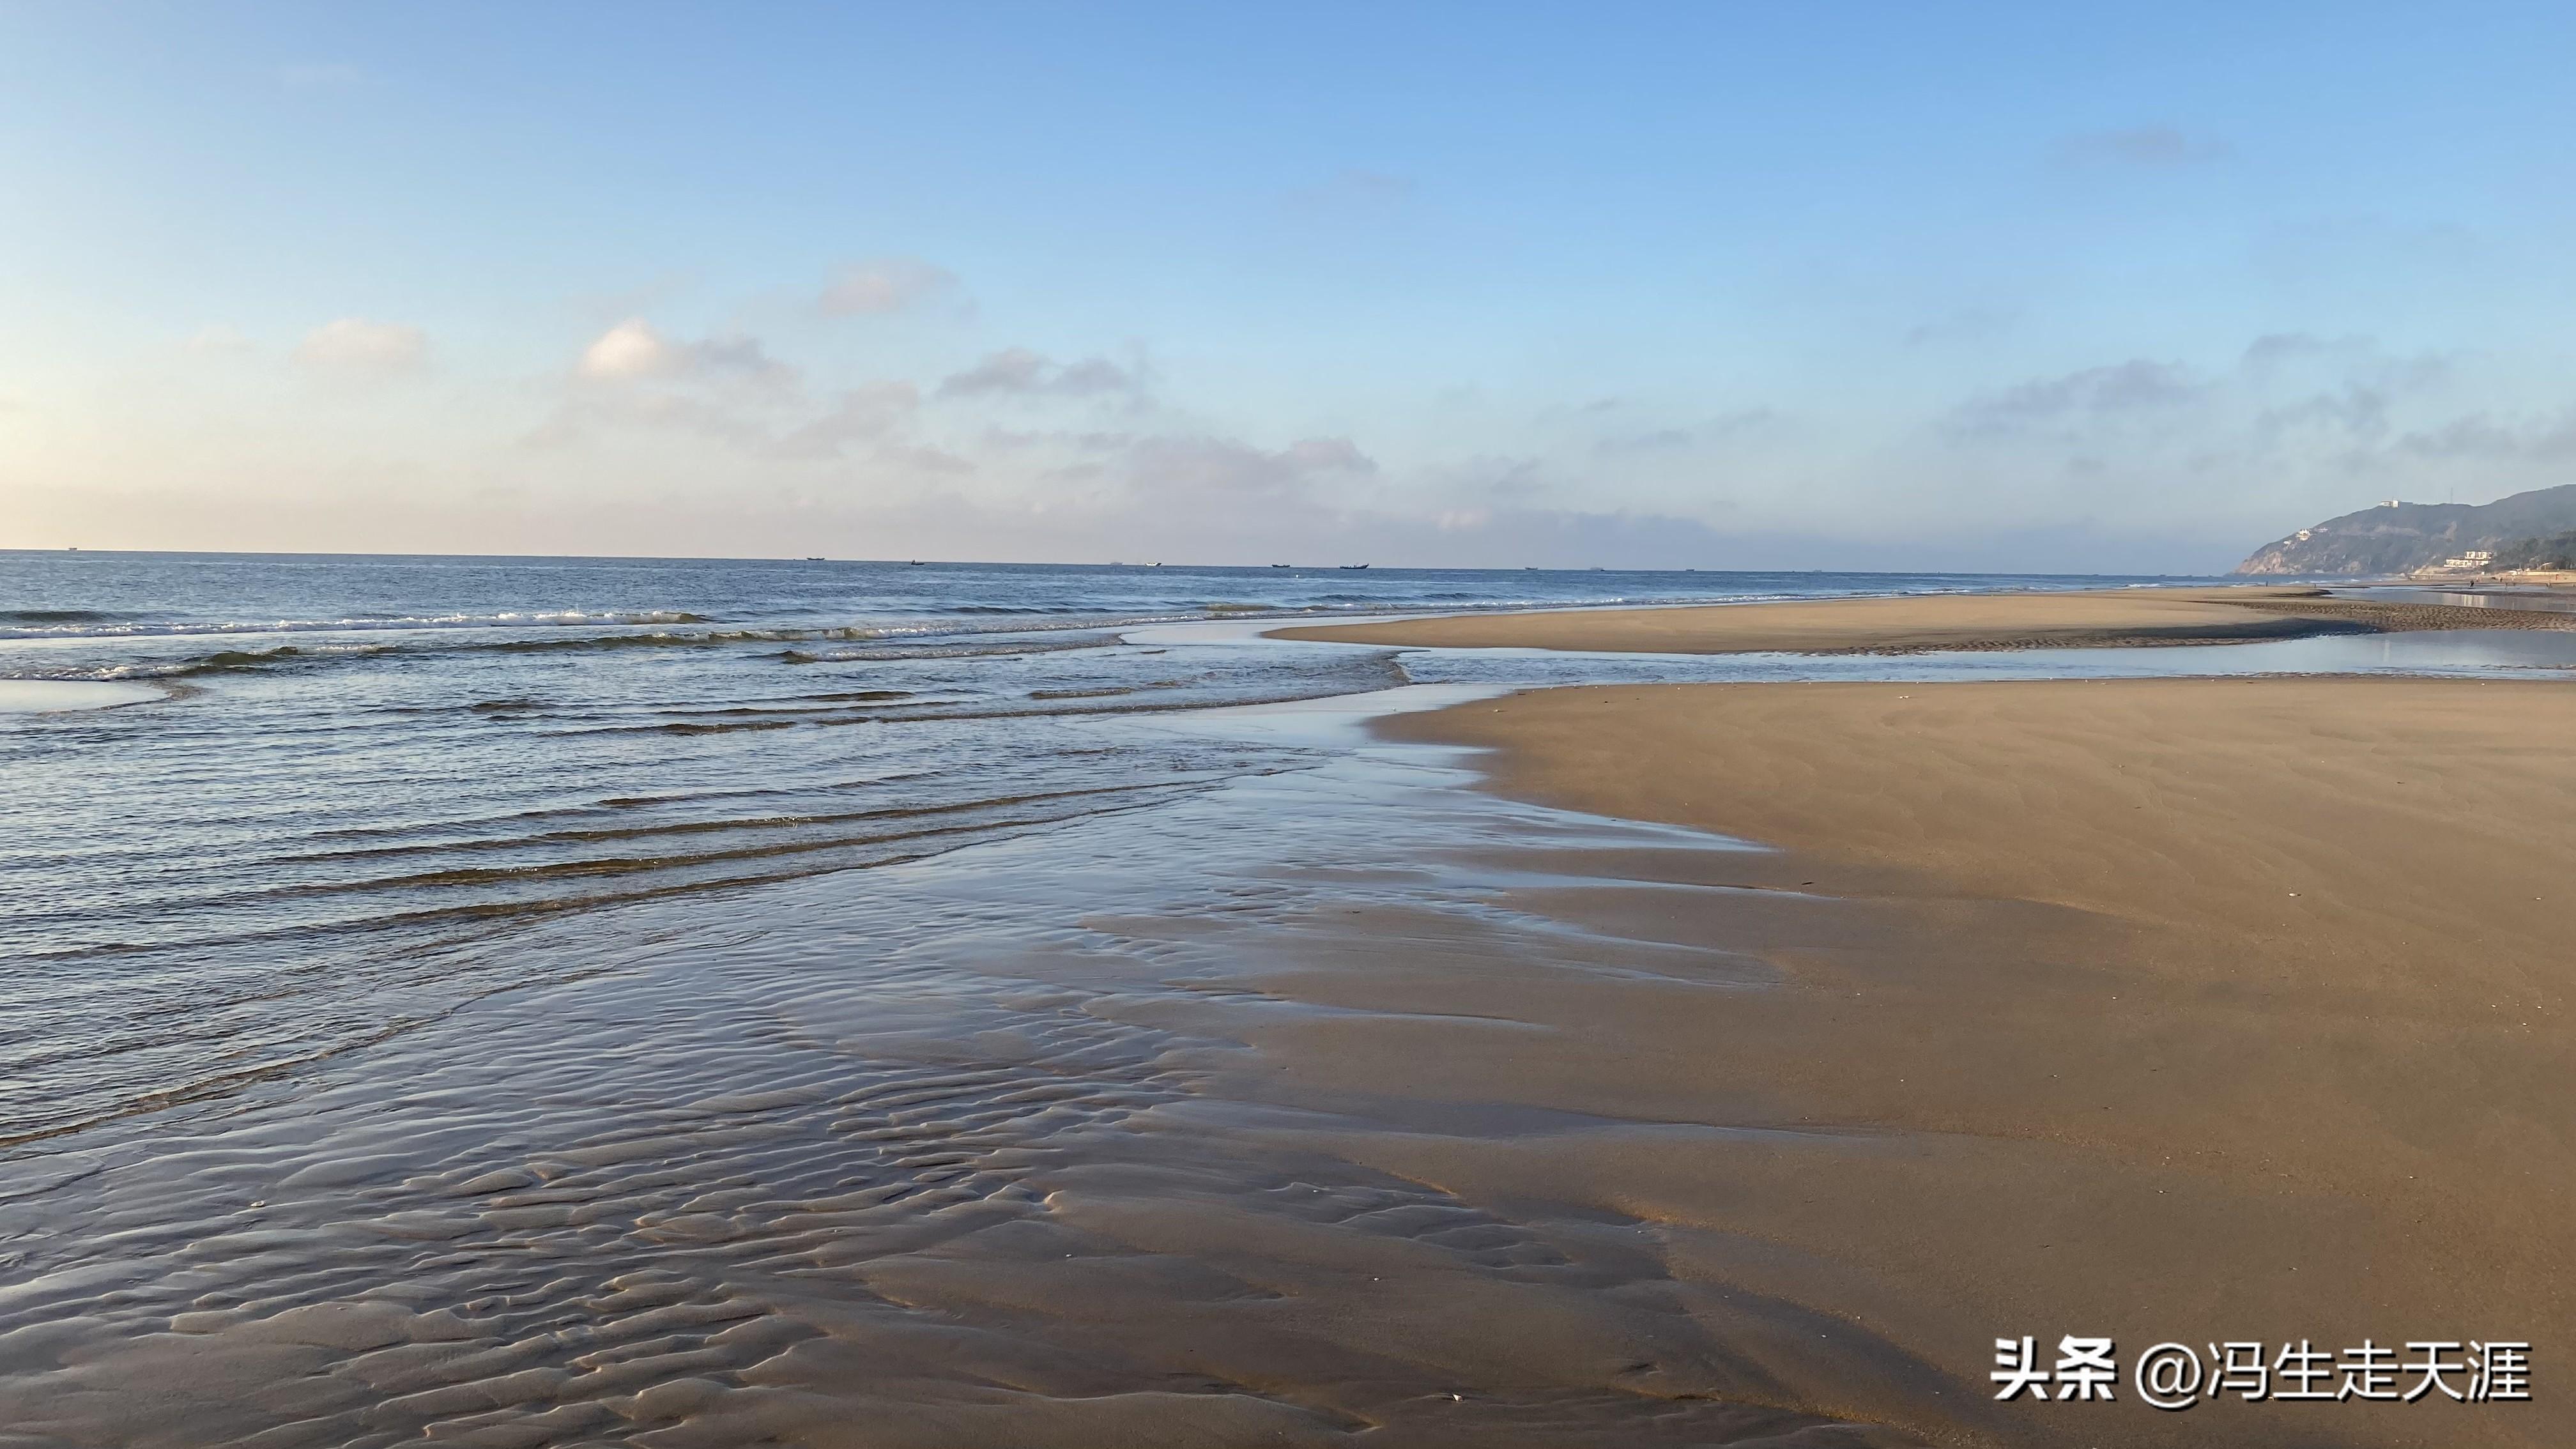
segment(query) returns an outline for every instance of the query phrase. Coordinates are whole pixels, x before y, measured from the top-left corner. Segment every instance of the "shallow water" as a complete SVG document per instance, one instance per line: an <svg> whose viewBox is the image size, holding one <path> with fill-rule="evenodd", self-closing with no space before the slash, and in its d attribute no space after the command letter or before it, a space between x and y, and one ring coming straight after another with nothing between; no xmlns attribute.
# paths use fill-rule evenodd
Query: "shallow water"
<svg viewBox="0 0 2576 1449"><path fill-rule="evenodd" d="M2445 587L2368 586L2337 591L2383 602L2562 613L2576 611L2576 595L2564 589L2539 586L2496 585Z"/></svg>
<svg viewBox="0 0 2576 1449"><path fill-rule="evenodd" d="M2576 677L2576 633L2502 630L2459 630L2377 635L2337 634L2226 645L2005 650L1887 655L1758 653L1723 655L1577 654L1523 649L1399 650L1398 661L1408 679L1418 682L1524 687L1563 684L1679 682L1780 682L1826 680L1921 681L2088 678L2238 677L2323 674L2393 674L2454 677L2549 679Z"/></svg>
<svg viewBox="0 0 2576 1449"><path fill-rule="evenodd" d="M1259 743L1299 766L869 874L783 881L727 904L669 896L521 925L510 946L560 979L498 993L381 1041L213 1097L23 1145L8 1172L9 1287L0 1293L0 1416L36 1444L391 1443L428 1434L523 1443L733 1444L821 1431L849 1411L816 1393L864 1383L875 1443L1336 1442L1365 1425L1432 1426L1475 1442L1550 1442L1610 1431L1633 1443L1910 1443L1704 1395L1736 1374L1630 1225L1522 1223L1319 1146L1342 1133L1421 1131L1436 1103L1279 1100L1247 1043L1329 1008L1275 993L1262 978L1399 933L1588 972L1722 991L1741 985L1704 952L1552 924L1498 903L1499 877L1452 855L1460 846L1731 848L1693 832L1568 816L1475 793L1451 751L1354 745L1356 720L1377 708L1454 702L1462 691L1430 688L1381 699L1127 724L1176 748ZM1491 1338L1458 1310L1489 1293L1537 1308L1528 1339ZM1654 1392L1605 1392L1599 1380L1631 1369Z"/></svg>
<svg viewBox="0 0 2576 1449"><path fill-rule="evenodd" d="M981 580L973 609L1024 588L1020 613L940 612L887 586L818 606L650 594L613 564L597 593L521 600L584 621L494 622L508 567L450 594L368 596L397 626L319 627L362 610L264 602L300 627L206 643L221 606L89 599L102 632L30 638L9 663L56 678L159 678L180 692L158 704L0 725L7 778L5 1112L16 1143L0 1161L0 1421L24 1444L384 1444L431 1435L500 1444L1284 1442L1513 1443L1908 1442L1771 1410L1779 1364L1744 1357L1745 1303L1671 1278L1646 1223L1487 1205L1365 1164L1388 1135L1628 1129L1282 1077L1285 1041L1350 1017L1473 1019L1475 1002L1351 1005L1295 985L1317 970L1513 968L1719 994L1766 983L1760 963L1534 909L1511 889L1546 882L1568 850L1722 857L1743 842L1520 805L1470 790L1473 763L1448 750L1363 744L1360 720L1524 684L1607 680L1975 677L2395 669L2564 676L2565 636L2445 634L2176 649L1875 658L1574 656L1271 643L1209 601L1400 611L1453 604L1458 578L1309 579L1249 571L1084 583ZM1891 1346L1770 1304L1755 1317L1897 1404L1944 1387ZM1554 600L1769 588L1774 582L1574 576ZM1496 575L1495 602L1525 600L1538 583ZM853 1385L865 1386L867 1433L847 1434Z"/></svg>

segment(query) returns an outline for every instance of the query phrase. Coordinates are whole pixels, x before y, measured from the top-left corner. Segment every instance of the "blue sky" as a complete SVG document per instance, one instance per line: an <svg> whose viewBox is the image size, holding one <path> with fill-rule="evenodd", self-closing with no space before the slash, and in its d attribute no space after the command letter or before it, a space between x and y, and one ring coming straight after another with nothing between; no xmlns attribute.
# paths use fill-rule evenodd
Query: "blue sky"
<svg viewBox="0 0 2576 1449"><path fill-rule="evenodd" d="M164 6L0 5L0 545L1177 559L2211 570L2285 530L2386 497L2482 499L2567 479L2576 451L2570 55L2576 12L2559 7L2073 6Z"/></svg>

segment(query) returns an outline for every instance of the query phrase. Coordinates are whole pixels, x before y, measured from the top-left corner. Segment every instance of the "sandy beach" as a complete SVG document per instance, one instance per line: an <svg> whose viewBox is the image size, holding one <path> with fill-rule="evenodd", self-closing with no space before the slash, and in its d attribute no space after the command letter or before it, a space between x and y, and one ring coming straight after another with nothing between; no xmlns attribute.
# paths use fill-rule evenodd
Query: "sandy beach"
<svg viewBox="0 0 2576 1449"><path fill-rule="evenodd" d="M2563 1216L2576 1184L2564 946L2576 691L2543 680L2270 678L1626 685L1311 698L1303 707L1377 720L1374 746L1271 706L1095 731L1158 766L1255 749L1219 786L1071 816L945 853L540 919L507 935L508 957L558 969L380 1036L26 1145L0 1202L17 1260L0 1296L0 1425L46 1449L412 1443L881 1446L1633 1446L2560 1445L2576 1430L2551 1376L2572 1313ZM2534 1403L2196 1404L1994 1402L1994 1341L2186 1342L2530 1341ZM1710 639L1801 638L1852 651L2282 622L2236 605L2127 593L1468 617L1491 643L1662 631L1697 613ZM1251 646L1242 664L1382 678L1377 652ZM1140 679L1174 668L1161 642L1136 648Z"/></svg>
<svg viewBox="0 0 2576 1449"><path fill-rule="evenodd" d="M2576 693L2554 684L2431 680L2271 680L1561 688L1390 723L1393 735L1488 748L1495 789L1575 809L1701 826L1780 848L1663 873L1652 859L1578 866L1630 879L1573 896L1535 892L1530 906L1751 956L1778 974L1769 984L1712 1000L1612 985L1569 996L1488 980L1478 1010L1546 1025L1543 1046L1441 1058L1459 1093L1640 1123L1627 1141L1583 1136L1427 1144L1397 1168L1481 1198L1569 1197L1662 1226L1673 1272L1793 1304L1979 1384L1997 1336L2085 1333L2148 1341L2563 1339L2576 1324L2562 1214L2576 1193L2567 958ZM2576 1427L2562 1401L2509 1407L2207 1404L2182 1415L2118 1405L1949 1413L1924 1392L1863 1392L1848 1364L1786 1380L1786 1402L1953 1435L2036 1443L2555 1443ZM1725 1123L1726 1134L1659 1135L1650 1122ZM1342 1071L1421 1074L1357 1053Z"/></svg>
<svg viewBox="0 0 2576 1449"><path fill-rule="evenodd" d="M1464 614L1375 624L1304 626L1271 631L1280 638L1422 647L1543 649L1687 654L1767 651L1896 654L1944 650L2138 646L2287 639L2317 634L2485 628L2576 629L2576 615L2458 608L2335 598L2308 586L2255 586L2211 588L1944 595L1512 614Z"/></svg>

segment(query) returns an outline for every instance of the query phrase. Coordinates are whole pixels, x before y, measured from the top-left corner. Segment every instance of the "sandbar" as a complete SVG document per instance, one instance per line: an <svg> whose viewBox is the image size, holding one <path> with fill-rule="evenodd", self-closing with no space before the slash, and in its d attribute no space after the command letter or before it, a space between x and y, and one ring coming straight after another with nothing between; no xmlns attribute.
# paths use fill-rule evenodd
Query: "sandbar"
<svg viewBox="0 0 2576 1449"><path fill-rule="evenodd" d="M2249 642L2333 633L2370 633L2469 628L2576 629L2576 615L2343 599L2306 586L2228 586L2210 588L1932 595L1662 607L1452 615L1382 623L1296 626L1269 631L1274 638L1419 647L1528 648L1597 652L1699 654L1758 652L1905 654L1939 650L2133 646Z"/></svg>

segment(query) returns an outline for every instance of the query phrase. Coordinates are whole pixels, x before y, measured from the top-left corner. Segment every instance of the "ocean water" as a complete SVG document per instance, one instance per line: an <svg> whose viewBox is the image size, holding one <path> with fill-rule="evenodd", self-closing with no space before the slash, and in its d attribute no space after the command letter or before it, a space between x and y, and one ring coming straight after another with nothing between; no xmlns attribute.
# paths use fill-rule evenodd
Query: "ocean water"
<svg viewBox="0 0 2576 1449"><path fill-rule="evenodd" d="M1122 640L1137 627L1181 621L2072 585L2075 579L1881 575L1062 567L881 563L0 553L0 682L122 686L143 703L73 712L0 714L0 958L0 1144L210 1095L402 1030L486 993L564 978L621 958L617 906L690 895L718 917L760 885L923 858L1115 811L1148 810L1230 778L1297 766L1294 751L1117 727L1140 714L1356 693L1412 682L1393 652ZM582 951L515 949L513 938L533 920L590 915Z"/></svg>

